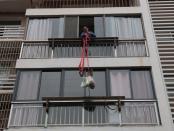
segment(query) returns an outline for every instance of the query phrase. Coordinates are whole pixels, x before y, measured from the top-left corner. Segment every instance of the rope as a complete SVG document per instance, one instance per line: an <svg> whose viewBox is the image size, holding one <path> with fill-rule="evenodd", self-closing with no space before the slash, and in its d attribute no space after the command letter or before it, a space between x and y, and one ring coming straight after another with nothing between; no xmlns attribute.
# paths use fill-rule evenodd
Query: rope
<svg viewBox="0 0 174 131"><path fill-rule="evenodd" d="M86 56L87 64L88 70L89 68L89 64L88 53L88 49L90 38L88 33L85 33L82 39L82 43L83 43L82 49L81 58L79 66L79 72L80 76L83 76L84 74L84 70L85 60L84 62Z"/></svg>

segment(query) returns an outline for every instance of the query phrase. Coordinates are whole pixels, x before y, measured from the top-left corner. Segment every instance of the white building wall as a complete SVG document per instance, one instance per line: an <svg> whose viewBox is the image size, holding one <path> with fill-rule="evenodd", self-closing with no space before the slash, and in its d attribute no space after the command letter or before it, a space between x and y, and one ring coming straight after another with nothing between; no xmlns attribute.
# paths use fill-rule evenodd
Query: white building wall
<svg viewBox="0 0 174 131"><path fill-rule="evenodd" d="M151 19L148 6L148 0L141 0L141 7L137 7L125 8L124 7L118 8L109 8L79 9L31 9L27 10L26 14L27 16L54 15L63 15L96 14L141 14L144 22L145 33L149 50L150 57L144 58L117 58L94 60L96 59L90 59L90 63L94 66L100 67L104 66L105 67L109 66L114 67L137 66L152 66L152 74L159 108L159 112L161 119L162 125L156 126L126 126L118 127L120 126L106 127L56 127L50 128L52 127L44 128L20 128L8 129L8 131L27 131L31 130L36 131L55 131L59 130L70 131L68 130L75 131L116 131L148 131L173 131L174 129L168 103L166 90L164 85L159 59L154 33L153 31ZM78 65L79 59L72 59L64 58L66 59L38 60L18 60L16 68L43 68L47 67L50 68L55 67L59 68L64 67L74 67Z"/></svg>

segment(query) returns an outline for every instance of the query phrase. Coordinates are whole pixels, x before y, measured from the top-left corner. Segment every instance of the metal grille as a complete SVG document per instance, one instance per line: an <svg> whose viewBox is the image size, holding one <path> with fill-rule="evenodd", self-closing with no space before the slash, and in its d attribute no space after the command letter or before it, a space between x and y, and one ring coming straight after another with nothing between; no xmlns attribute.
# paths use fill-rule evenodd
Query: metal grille
<svg viewBox="0 0 174 131"><path fill-rule="evenodd" d="M139 0L38 0L32 3L33 7L40 8L85 8L102 7L126 7L139 6Z"/></svg>
<svg viewBox="0 0 174 131"><path fill-rule="evenodd" d="M21 41L0 41L0 89L10 89L14 87L15 79L16 75L15 66L16 65L16 61L19 57L21 46Z"/></svg>
<svg viewBox="0 0 174 131"><path fill-rule="evenodd" d="M0 25L0 39L10 39L8 38L13 39L23 39L24 35L24 27L23 27L19 25Z"/></svg>
<svg viewBox="0 0 174 131"><path fill-rule="evenodd" d="M174 1L172 0L158 0L154 1L150 0L149 3L151 13L153 24L154 29L158 46L159 53L161 61L163 73L164 78L167 90L169 101L169 102L171 109L171 114L173 118L173 123L174 121L174 16L173 18L174 10Z"/></svg>
<svg viewBox="0 0 174 131"><path fill-rule="evenodd" d="M121 111L119 112L116 104L105 100L104 103L98 102L100 103L94 102L86 102L88 103L83 102L81 103L77 101L71 102L67 101L67 102L58 101L50 102L48 103L53 105L48 106L48 110L45 106L44 108L42 103L35 103L29 102L27 103L23 102L19 102L12 104L11 113L10 117L9 128L14 127L21 127L25 126L32 127L43 126L47 127L54 126L101 126L106 125L104 126L115 125L159 125L159 118L157 108L157 104L155 100L150 100L136 101L132 100L124 101L125 103L126 104L121 106ZM55 105L56 102L59 104Z"/></svg>
<svg viewBox="0 0 174 131"><path fill-rule="evenodd" d="M12 94L0 94L0 130L2 130L6 128L7 128L8 121L10 110L11 105L10 101L11 103Z"/></svg>

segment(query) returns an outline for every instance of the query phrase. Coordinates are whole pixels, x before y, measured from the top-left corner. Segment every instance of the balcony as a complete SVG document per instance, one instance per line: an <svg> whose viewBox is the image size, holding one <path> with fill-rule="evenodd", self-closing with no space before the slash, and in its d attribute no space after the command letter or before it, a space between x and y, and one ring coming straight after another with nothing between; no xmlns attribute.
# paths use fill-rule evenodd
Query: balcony
<svg viewBox="0 0 174 131"><path fill-rule="evenodd" d="M35 1L33 0L33 4L32 2L33 7L38 8L88 8L105 7L133 7L141 5L139 4L139 0L35 0Z"/></svg>
<svg viewBox="0 0 174 131"><path fill-rule="evenodd" d="M18 127L35 127L39 126L43 127L60 126L108 126L113 125L117 126L126 125L159 125L159 119L156 100L127 100L120 96L121 97L66 97L48 98L41 102L13 102L11 110L10 119L8 124L9 128Z"/></svg>
<svg viewBox="0 0 174 131"><path fill-rule="evenodd" d="M21 52L20 57L22 59L41 59L60 58L79 58L81 54L81 46L82 48L81 39L79 38L61 38L57 39L49 39L49 41L24 41L23 43ZM145 39L133 40L118 40L118 38L111 38L107 37L109 38L98 38L92 39L89 48L89 57L94 58L101 58L106 57L104 58L124 57L144 57L148 56L148 51Z"/></svg>
<svg viewBox="0 0 174 131"><path fill-rule="evenodd" d="M19 25L0 25L0 39L23 39L24 37L24 27L23 27Z"/></svg>

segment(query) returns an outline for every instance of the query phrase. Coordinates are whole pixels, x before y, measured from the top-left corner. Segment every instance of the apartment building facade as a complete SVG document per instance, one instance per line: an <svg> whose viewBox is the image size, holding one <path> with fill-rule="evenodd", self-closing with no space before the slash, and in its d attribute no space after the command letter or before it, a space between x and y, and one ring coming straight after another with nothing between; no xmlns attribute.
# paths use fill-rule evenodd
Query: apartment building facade
<svg viewBox="0 0 174 131"><path fill-rule="evenodd" d="M145 130L172 131L174 128L170 106L172 107L172 99L169 106L168 94L172 94L172 90L167 90L166 88L160 61L155 34L154 32L155 26L152 20L153 6L160 1L154 1L150 2L150 8L147 0L62 0L32 0L26 6L25 18L23 21L25 28L25 36L19 39L20 45L15 60L16 65L12 67L16 69L16 79L7 128L6 130L12 131L19 130L23 131L32 130L88 130ZM89 49L89 60L90 66L93 70L94 78L96 85L95 89L88 89L80 87L82 79L79 75L78 70L78 65L80 61L81 51L81 40L80 36L83 26L88 26L90 30L96 34L96 38L91 39ZM3 41L15 41L7 35L9 39L3 38ZM10 32L3 29L3 37ZM21 34L18 31L17 36Z"/></svg>

